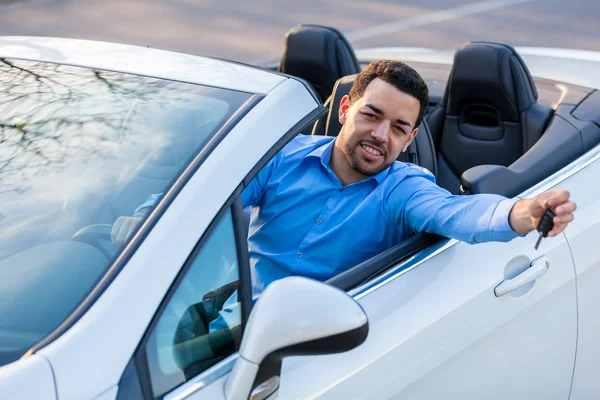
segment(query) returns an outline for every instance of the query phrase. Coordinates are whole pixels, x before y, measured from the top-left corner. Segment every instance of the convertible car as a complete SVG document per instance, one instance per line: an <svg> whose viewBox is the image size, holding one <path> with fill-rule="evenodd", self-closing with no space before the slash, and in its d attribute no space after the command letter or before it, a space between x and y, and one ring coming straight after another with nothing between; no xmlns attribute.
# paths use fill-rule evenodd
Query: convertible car
<svg viewBox="0 0 600 400"><path fill-rule="evenodd" d="M499 43L469 42L452 53L425 49L396 48L353 50L337 29L302 24L285 35L286 50L278 63L256 66L132 46L67 39L19 37L0 37L0 398L47 399L326 399L600 399L600 294L600 183L600 75L600 55L592 52L513 47ZM416 140L400 161L417 164L434 174L439 185L460 196L490 193L527 198L556 187L568 189L578 205L575 219L560 236L544 239L536 251L537 231L505 243L470 244L421 232L380 254L360 247L365 261L324 282L290 276L272 283L257 299L252 297L246 221L255 210L242 209L240 194L262 167L296 135L336 135L341 129L336 117L340 98L347 93L356 75L371 59L403 59L420 72L430 88L430 105ZM123 245L112 244L111 229L118 217L135 215L138 206L157 193L163 193Z"/></svg>

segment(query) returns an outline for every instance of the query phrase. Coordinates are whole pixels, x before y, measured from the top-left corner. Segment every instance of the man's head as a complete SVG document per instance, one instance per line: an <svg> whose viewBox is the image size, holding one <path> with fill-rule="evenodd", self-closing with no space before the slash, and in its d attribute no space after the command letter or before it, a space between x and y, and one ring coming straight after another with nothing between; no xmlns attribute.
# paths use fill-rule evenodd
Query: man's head
<svg viewBox="0 0 600 400"><path fill-rule="evenodd" d="M342 181L356 181L378 173L392 164L402 152L406 151L418 131L417 127L421 122L428 103L428 90L426 84L415 70L400 61L377 61L370 64L358 74L349 94L342 98L339 109L339 120L343 127L336 141L334 169L347 169L339 156L341 152L352 171L338 171L346 175Z"/></svg>

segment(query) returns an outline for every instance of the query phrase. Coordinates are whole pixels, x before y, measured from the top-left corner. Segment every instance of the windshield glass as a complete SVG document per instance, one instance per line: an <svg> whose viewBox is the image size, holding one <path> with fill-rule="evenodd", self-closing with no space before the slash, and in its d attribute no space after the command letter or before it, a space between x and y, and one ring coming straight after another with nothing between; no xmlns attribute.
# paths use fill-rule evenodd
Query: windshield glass
<svg viewBox="0 0 600 400"><path fill-rule="evenodd" d="M110 232L112 225L119 216L128 216L152 194L165 192L193 158L251 94L120 73L29 61L0 59L0 365L16 360L30 347L56 329L80 303L104 274L123 247L111 243Z"/></svg>

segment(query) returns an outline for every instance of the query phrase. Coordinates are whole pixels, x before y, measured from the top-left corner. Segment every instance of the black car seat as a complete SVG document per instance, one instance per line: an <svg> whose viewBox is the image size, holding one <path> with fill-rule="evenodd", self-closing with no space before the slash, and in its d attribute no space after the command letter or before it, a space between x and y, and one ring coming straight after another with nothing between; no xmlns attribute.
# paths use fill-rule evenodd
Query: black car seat
<svg viewBox="0 0 600 400"><path fill-rule="evenodd" d="M360 65L352 48L347 40L341 32L333 28L316 25L306 25L302 24L295 27L288 31L285 38L285 47L278 70L283 73L303 79L311 84L323 102L329 97L336 81L344 76L360 72Z"/></svg>
<svg viewBox="0 0 600 400"><path fill-rule="evenodd" d="M437 166L433 142L431 136L427 122L424 120L419 126L419 132L411 144L406 152L400 154L398 161L409 162L422 166L431 172L437 177ZM313 129L313 135L337 136L343 126L339 122L338 115L341 98L350 92L351 87L356 77L356 74L341 78L336 83L334 87L329 106L329 111L324 124L324 128L322 132L317 121Z"/></svg>
<svg viewBox="0 0 600 400"><path fill-rule="evenodd" d="M552 114L552 109L537 103L538 94L533 80L525 64L514 48L506 45L486 42L471 42L462 46L456 51L453 65L442 101L426 118L430 128L437 154L438 184L455 194L460 194L460 176L467 170L477 165L490 164L507 166L514 162L532 147L542 135Z"/></svg>

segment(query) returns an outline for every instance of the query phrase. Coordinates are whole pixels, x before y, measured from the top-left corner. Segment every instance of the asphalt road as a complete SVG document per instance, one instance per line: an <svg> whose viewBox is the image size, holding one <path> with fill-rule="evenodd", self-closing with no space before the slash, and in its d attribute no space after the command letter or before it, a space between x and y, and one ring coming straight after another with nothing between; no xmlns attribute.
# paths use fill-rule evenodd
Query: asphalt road
<svg viewBox="0 0 600 400"><path fill-rule="evenodd" d="M22 35L68 37L110 41L226 58L247 62L257 62L278 57L282 53L284 33L296 24L309 23L328 25L343 30L355 48L386 46L413 46L452 49L469 40L493 40L520 46L538 46L600 50L600 0L377 0L265 0L261 1L221 0L0 0L0 35Z"/></svg>

